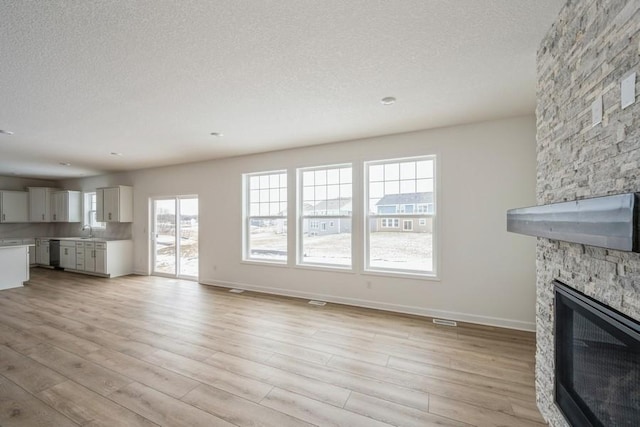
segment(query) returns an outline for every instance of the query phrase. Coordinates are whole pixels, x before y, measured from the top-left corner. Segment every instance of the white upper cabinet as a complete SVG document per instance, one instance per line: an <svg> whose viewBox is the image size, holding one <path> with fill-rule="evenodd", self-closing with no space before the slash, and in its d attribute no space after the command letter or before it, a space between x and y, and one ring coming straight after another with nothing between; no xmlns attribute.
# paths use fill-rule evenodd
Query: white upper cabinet
<svg viewBox="0 0 640 427"><path fill-rule="evenodd" d="M82 217L82 196L80 191L58 191L51 194L51 218L52 222L80 222Z"/></svg>
<svg viewBox="0 0 640 427"><path fill-rule="evenodd" d="M0 222L5 223L17 223L28 222L29 219L28 214L28 193L23 191L0 191Z"/></svg>
<svg viewBox="0 0 640 427"><path fill-rule="evenodd" d="M51 222L51 196L52 192L59 191L59 189L43 187L28 187L29 199L29 222Z"/></svg>
<svg viewBox="0 0 640 427"><path fill-rule="evenodd" d="M116 186L118 187L98 188L96 191L96 201L97 207L96 220L99 222L132 222L133 218L133 188L129 186Z"/></svg>

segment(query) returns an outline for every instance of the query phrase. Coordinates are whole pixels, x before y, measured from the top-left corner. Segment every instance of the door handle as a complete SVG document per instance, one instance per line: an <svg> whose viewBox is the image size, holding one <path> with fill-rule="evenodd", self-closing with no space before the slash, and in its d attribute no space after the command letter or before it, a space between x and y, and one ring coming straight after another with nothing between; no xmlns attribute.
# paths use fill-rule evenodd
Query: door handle
<svg viewBox="0 0 640 427"><path fill-rule="evenodd" d="M44 222L45 216L45 214L42 214L42 219Z"/></svg>

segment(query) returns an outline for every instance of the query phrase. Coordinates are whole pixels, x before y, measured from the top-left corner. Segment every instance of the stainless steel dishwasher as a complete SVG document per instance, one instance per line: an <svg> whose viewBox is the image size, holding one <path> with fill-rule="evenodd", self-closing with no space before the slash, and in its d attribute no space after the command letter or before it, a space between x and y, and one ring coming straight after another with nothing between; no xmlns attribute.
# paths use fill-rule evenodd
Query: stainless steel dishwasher
<svg viewBox="0 0 640 427"><path fill-rule="evenodd" d="M50 256L49 265L55 268L60 268L60 240L50 239L49 248Z"/></svg>

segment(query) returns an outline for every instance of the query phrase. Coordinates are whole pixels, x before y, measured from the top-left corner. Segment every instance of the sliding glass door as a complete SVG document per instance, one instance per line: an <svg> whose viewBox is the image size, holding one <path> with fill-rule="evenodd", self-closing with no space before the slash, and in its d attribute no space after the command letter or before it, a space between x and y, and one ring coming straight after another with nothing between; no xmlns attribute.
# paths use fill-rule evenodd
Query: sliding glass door
<svg viewBox="0 0 640 427"><path fill-rule="evenodd" d="M198 279L198 198L194 196L174 196L170 197L156 198L152 200L152 234L153 274L164 276L194 279Z"/></svg>

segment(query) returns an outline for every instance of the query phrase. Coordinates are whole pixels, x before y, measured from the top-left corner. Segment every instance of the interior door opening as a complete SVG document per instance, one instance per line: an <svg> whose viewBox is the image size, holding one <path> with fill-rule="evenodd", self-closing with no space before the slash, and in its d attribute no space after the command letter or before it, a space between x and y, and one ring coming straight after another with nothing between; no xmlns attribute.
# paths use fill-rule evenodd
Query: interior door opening
<svg viewBox="0 0 640 427"><path fill-rule="evenodd" d="M198 280L198 245L199 225L198 202L197 196L172 196L153 199L152 208L153 212L152 217L152 274L161 276L174 277Z"/></svg>

